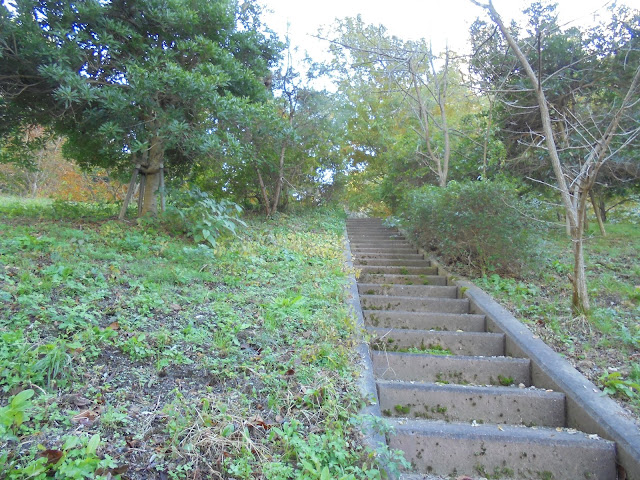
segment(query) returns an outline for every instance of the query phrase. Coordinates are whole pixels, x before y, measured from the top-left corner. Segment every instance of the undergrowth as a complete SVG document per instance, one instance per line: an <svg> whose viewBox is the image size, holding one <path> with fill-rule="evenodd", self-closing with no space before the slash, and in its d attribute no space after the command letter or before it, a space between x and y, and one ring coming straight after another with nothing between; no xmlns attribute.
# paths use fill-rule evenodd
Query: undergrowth
<svg viewBox="0 0 640 480"><path fill-rule="evenodd" d="M490 274L475 280L477 284L511 309L517 317L527 323L543 339L571 361L582 373L625 406L640 417L640 264L637 259L640 248L640 226L626 221L606 224L607 236L603 238L594 221L586 236L586 260L589 294L594 306L588 316L575 316L570 309L572 292L569 276L573 269L571 245L563 230L550 231L545 237L539 261L516 278Z"/></svg>
<svg viewBox="0 0 640 480"><path fill-rule="evenodd" d="M354 321L345 304L346 275L343 265L343 215L333 210L317 210L278 216L274 219L250 218L238 227L236 238L222 238L212 246L194 244L190 238L166 234L161 225L145 222L140 225L114 221L116 206L8 201L0 202L0 423L0 478L141 478L334 479L384 478L379 459L389 460L391 469L398 458L394 452L373 452L363 447L356 425L362 401L355 382Z"/></svg>

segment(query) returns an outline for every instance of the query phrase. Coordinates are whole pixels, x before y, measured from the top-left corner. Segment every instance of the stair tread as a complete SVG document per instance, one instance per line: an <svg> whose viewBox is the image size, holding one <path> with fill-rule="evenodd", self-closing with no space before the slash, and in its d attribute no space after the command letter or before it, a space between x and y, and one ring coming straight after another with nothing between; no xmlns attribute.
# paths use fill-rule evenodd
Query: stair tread
<svg viewBox="0 0 640 480"><path fill-rule="evenodd" d="M485 393L489 395L512 396L533 397L566 398L564 393L532 387L521 388L517 386L474 385L447 384L428 382L415 382L398 380L376 379L376 384L383 386L400 389L417 389L427 391L439 390L466 393Z"/></svg>
<svg viewBox="0 0 640 480"><path fill-rule="evenodd" d="M371 333L392 333L396 331L406 332L411 334L420 335L433 334L446 337L447 336L453 337L464 336L480 338L504 338L504 333L484 332L480 332L472 331L468 332L464 331L447 331L437 330L415 329L394 328L376 327L366 326L365 330Z"/></svg>
<svg viewBox="0 0 640 480"><path fill-rule="evenodd" d="M454 298L440 297L418 296L403 295L361 294L360 297L366 299L381 299L383 298L397 300L431 300L446 301L460 303L467 303L470 301L465 298Z"/></svg>
<svg viewBox="0 0 640 480"><path fill-rule="evenodd" d="M430 312L419 312L404 310L395 310L389 311L385 310L369 309L364 309L362 310L364 314L378 314L383 313L386 315L404 315L429 318L430 317L447 317L452 319L461 317L483 319L485 318L485 314L464 313ZM452 299L455 300L466 300L464 299ZM436 296L431 298L437 298Z"/></svg>
<svg viewBox="0 0 640 480"><path fill-rule="evenodd" d="M396 431L414 430L418 433L439 433L457 437L515 438L520 440L524 443L532 440L571 443L584 443L594 445L607 445L614 449L615 442L604 439L596 435L583 432L575 429L563 427L531 427L520 425L480 424L472 422L449 422L438 420L410 419L403 418L388 418L388 422L393 426Z"/></svg>

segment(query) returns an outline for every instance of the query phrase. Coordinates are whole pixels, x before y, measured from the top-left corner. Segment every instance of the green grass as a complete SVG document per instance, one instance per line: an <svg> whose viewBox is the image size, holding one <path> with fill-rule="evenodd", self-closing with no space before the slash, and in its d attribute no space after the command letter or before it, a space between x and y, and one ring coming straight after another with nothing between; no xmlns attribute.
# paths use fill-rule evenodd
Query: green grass
<svg viewBox="0 0 640 480"><path fill-rule="evenodd" d="M590 379L638 415L640 414L640 393L635 389L640 379L640 263L637 256L640 251L640 225L627 222L606 224L607 236L603 238L593 221L585 242L588 285L592 308L588 316L575 316L571 311L571 287L569 279L574 264L569 241L562 230L549 233L545 239L537 266L517 279L490 275L476 280L477 284L506 305L537 334L567 358Z"/></svg>
<svg viewBox="0 0 640 480"><path fill-rule="evenodd" d="M168 235L161 226L146 223L141 226L113 221L117 206L0 199L0 369L0 407L9 405L20 391L34 390L35 394L17 409L0 410L0 478L35 478L37 474L59 478L83 478L79 465L91 472L117 477L127 467L129 479L158 475L179 478L223 476L237 478L381 478L375 457L359 443L357 413L363 403L355 383L354 321L345 304L347 279L342 248L343 213L319 209L268 219L250 218L237 237L218 242L215 249L199 246L184 238Z"/></svg>

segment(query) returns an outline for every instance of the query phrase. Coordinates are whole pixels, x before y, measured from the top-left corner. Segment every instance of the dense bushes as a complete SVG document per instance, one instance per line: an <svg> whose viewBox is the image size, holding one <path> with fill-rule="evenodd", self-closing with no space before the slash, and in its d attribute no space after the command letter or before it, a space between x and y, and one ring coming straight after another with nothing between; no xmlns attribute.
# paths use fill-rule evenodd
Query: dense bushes
<svg viewBox="0 0 640 480"><path fill-rule="evenodd" d="M534 239L528 227L529 222L527 212L531 213L534 206L520 199L514 188L507 183L488 181L450 182L446 188L427 186L408 193L402 206L402 223L414 241L435 252L446 262L465 265L475 273L484 274L489 271L512 273L519 271L533 256L535 250Z"/></svg>

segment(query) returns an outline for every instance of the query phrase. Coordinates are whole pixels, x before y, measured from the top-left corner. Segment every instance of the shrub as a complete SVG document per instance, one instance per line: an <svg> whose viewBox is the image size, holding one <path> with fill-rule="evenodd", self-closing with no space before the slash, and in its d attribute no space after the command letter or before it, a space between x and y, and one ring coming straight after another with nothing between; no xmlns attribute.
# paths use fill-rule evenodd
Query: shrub
<svg viewBox="0 0 640 480"><path fill-rule="evenodd" d="M184 192L175 192L163 216L163 221L170 229L179 230L191 237L197 243L206 243L215 247L218 238L225 235L236 236L236 225L247 226L239 217L243 209L238 205L226 199L216 200L197 188Z"/></svg>
<svg viewBox="0 0 640 480"><path fill-rule="evenodd" d="M515 273L524 267L532 257L534 251L533 238L528 227L529 220L522 212L531 212L533 206L520 199L515 189L505 182L482 181L455 182L451 181L446 188L427 186L408 193L402 207L402 223L414 241L441 256L445 262L465 265L474 273L484 274L488 272Z"/></svg>

